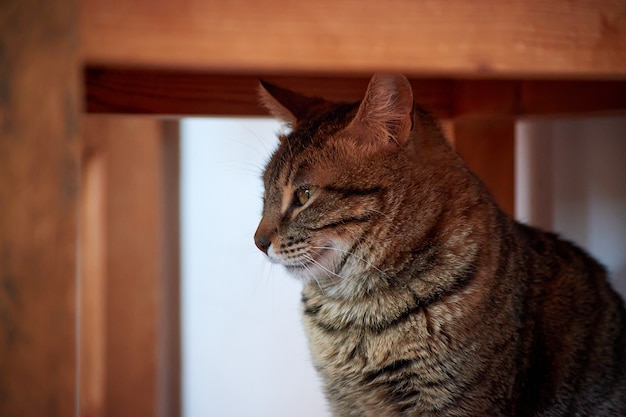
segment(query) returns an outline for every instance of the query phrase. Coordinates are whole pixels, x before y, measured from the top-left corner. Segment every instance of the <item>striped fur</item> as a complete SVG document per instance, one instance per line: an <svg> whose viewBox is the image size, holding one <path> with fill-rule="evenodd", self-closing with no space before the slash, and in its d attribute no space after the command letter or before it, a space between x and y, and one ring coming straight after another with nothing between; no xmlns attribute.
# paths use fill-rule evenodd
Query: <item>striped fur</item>
<svg viewBox="0 0 626 417"><path fill-rule="evenodd" d="M302 304L303 319L315 368L319 371L334 416L626 416L626 315L621 298L608 286L605 269L579 248L552 235L514 222L499 210L488 193L446 141L433 117L414 103L410 86L402 75L375 74L362 103L335 103L309 98L266 83L260 91L266 108L292 126L266 167L263 217L255 235L256 246L303 281Z"/></svg>

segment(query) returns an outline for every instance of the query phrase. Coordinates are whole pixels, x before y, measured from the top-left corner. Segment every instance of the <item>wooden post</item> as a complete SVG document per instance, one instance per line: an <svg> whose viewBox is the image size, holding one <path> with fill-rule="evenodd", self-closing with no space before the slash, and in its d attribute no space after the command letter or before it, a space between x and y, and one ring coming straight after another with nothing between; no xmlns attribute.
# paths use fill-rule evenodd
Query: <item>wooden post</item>
<svg viewBox="0 0 626 417"><path fill-rule="evenodd" d="M73 0L44 2L33 0L2 0L0 4L0 415L13 417L28 416L73 416L77 407L76 291L77 287L77 213L79 189L79 132L81 103L79 65L77 50L76 5Z"/></svg>
<svg viewBox="0 0 626 417"><path fill-rule="evenodd" d="M162 157L161 178L163 213L161 226L163 235L162 248L162 265L163 271L160 284L162 296L160 322L158 361L157 409L159 417L177 417L182 415L181 393L181 310L180 299L181 295L180 224L180 127L179 121L169 120L162 123L161 153Z"/></svg>
<svg viewBox="0 0 626 417"><path fill-rule="evenodd" d="M92 323L100 328L94 331L84 328L83 358L92 362L83 364L83 369L91 371L84 375L84 386L89 388L90 397L84 399L91 404L82 408L82 416L176 416L180 414L179 244L178 215L178 122L149 118L99 116L87 116L85 120L85 140L94 151L87 155L85 183L94 189L85 191L85 196L91 196L91 218L85 228L85 236L99 236L101 244L85 238L84 260L92 259L91 277L84 280L83 305L91 295L91 308L84 310L83 324Z"/></svg>
<svg viewBox="0 0 626 417"><path fill-rule="evenodd" d="M106 278L107 274L106 261L106 183L107 168L105 151L101 142L92 131L94 127L92 123L84 123L81 185L80 222L81 237L80 242L81 265L80 324L80 417L106 417L105 391L106 371L105 365L106 353Z"/></svg>
<svg viewBox="0 0 626 417"><path fill-rule="evenodd" d="M515 146L515 120L511 118L503 118L499 119L463 119L454 121L454 138L455 148L464 159L471 170L481 178L501 208L512 217L515 213L515 180L514 176Z"/></svg>

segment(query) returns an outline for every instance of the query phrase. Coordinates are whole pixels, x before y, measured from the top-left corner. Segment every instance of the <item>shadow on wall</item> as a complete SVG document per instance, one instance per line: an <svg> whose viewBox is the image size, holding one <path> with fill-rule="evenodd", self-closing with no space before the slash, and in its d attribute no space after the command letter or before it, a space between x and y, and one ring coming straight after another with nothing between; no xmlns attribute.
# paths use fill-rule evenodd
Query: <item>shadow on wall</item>
<svg viewBox="0 0 626 417"><path fill-rule="evenodd" d="M530 224L553 231L587 249L608 268L615 288L626 298L626 117L599 117L586 119L542 120L528 120L518 123L516 150L516 212L519 219Z"/></svg>

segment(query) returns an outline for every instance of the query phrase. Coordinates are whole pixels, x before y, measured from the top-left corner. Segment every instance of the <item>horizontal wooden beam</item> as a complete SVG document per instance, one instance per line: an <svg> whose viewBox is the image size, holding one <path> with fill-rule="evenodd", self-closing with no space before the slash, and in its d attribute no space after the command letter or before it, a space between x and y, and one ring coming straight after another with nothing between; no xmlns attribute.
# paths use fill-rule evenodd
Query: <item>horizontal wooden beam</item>
<svg viewBox="0 0 626 417"><path fill-rule="evenodd" d="M186 1L182 4L169 0L81 0L82 54L89 65L121 67L133 66L237 73L278 72L332 74L367 74L378 71L396 71L416 76L444 75L457 77L534 78L624 78L626 74L626 2L610 0L579 1L574 4L569 0L451 0L447 1L367 0L322 0L302 2L288 0Z"/></svg>
<svg viewBox="0 0 626 417"><path fill-rule="evenodd" d="M86 83L87 111L91 113L119 113L165 115L267 115L258 103L257 90L261 78L276 84L310 95L338 101L360 101L370 79L364 77L356 78L311 76L307 77L260 75L232 75L163 71L103 69L87 69L85 76ZM453 85L447 80L413 80L413 87L422 102L439 115L448 116L451 111L449 107Z"/></svg>
<svg viewBox="0 0 626 417"><path fill-rule="evenodd" d="M556 82L548 81L536 81L534 82L524 82L522 106L518 111L522 114L537 115L593 113L598 112L624 112L626 108L626 81L614 82L591 81L587 82L567 81Z"/></svg>
<svg viewBox="0 0 626 417"><path fill-rule="evenodd" d="M266 115L257 100L258 79L263 78L269 81L303 93L338 101L361 100L368 82L368 77L283 76L267 74L251 75L229 75L179 71L88 68L85 74L86 86L86 110L90 113L117 113L182 116L213 115L235 116ZM575 115L591 113L626 112L626 81L484 80L421 79L413 78L411 82L416 100L442 118L456 118L508 116Z"/></svg>

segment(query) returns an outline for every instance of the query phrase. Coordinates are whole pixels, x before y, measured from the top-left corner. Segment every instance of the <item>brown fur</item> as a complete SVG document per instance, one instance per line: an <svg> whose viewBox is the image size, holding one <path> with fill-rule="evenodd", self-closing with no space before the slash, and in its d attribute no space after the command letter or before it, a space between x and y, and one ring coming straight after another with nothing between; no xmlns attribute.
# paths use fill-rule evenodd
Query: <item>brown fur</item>
<svg viewBox="0 0 626 417"><path fill-rule="evenodd" d="M282 264L305 283L302 295L303 320L315 366L322 379L334 416L626 416L626 315L621 298L608 285L604 268L579 248L552 235L520 224L504 215L481 184L446 141L435 119L414 103L410 85L402 75L375 74L362 103L333 103L310 98L267 84L260 91L268 111L290 124L292 132L282 138L264 173L265 193L263 217L255 236L256 244L275 262ZM296 195L307 195L309 200L301 204Z"/></svg>

